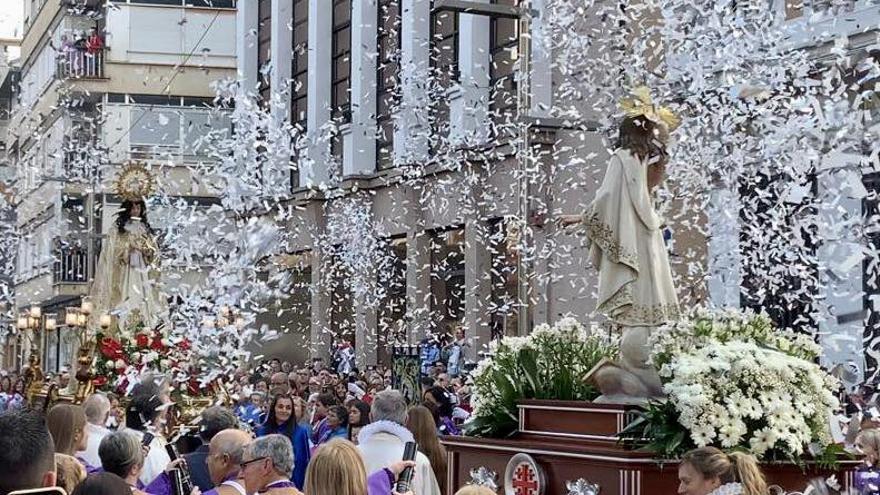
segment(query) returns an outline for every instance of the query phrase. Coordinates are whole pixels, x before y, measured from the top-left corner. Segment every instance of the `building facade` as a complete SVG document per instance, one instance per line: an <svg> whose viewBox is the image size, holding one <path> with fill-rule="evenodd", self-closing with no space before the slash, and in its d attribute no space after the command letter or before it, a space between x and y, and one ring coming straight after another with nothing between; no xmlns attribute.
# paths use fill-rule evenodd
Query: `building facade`
<svg viewBox="0 0 880 495"><path fill-rule="evenodd" d="M353 342L360 367L389 361L392 343L416 344L429 334L440 334L462 324L478 352L498 336L519 334L570 313L589 326L601 324L592 313L596 280L579 232L561 230L552 220L559 215L583 212L603 175L607 156L602 136L584 122L567 122L547 117L562 78L544 44L537 41L547 37L551 0L532 0L530 22L519 21L517 0L481 1L487 12L478 14L441 9L435 0L261 0L238 5L238 72L244 88L251 88L278 120L300 129L305 137L291 152L290 217L285 226L291 236L288 255L274 269L291 271L296 282L285 321L272 323L290 330L286 337L263 348L264 355L277 355L294 344L297 359L328 355L340 341ZM373 270L357 270L355 262L337 259L346 246L344 220L358 218L352 211L369 219L352 220L351 225L369 223L372 234L383 238L384 257L393 261ZM682 228L675 235L682 254L672 256L683 287L691 287L686 266L704 254L705 239ZM379 303L360 293L351 279L382 287ZM522 186L523 155L528 155L529 191ZM528 153L517 153L524 127L528 127ZM701 290L684 290L684 300L700 300ZM528 244L521 242L522 231L528 230Z"/></svg>
<svg viewBox="0 0 880 495"><path fill-rule="evenodd" d="M236 75L235 6L232 0L149 0L106 3L86 0L25 0L25 27L20 56L20 81L12 108L6 145L9 161L15 172L16 210L19 241L14 282L16 311L21 314L40 307L40 320L18 334L18 363L39 352L46 370L53 373L70 363L77 328L64 325L66 308L77 308L88 289L100 249L101 240L112 225L121 199L115 195L111 183L120 168L131 161L146 163L157 175L162 193L195 205L211 205L217 193L206 186L197 187L191 177L192 165L206 158L195 146L215 95L210 83ZM173 284L198 284L199 275L172 276ZM151 212L153 228L163 229L161 212ZM174 272L178 267L170 266L163 273Z"/></svg>

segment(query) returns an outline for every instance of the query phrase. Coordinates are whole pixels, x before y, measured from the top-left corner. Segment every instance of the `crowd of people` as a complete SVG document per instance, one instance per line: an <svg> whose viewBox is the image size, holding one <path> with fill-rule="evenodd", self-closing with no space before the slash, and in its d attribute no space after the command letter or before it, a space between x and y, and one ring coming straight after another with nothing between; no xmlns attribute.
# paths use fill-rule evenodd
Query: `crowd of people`
<svg viewBox="0 0 880 495"><path fill-rule="evenodd" d="M356 368L340 369L337 362L326 367L320 357L304 368L279 359L264 360L252 369L240 368L229 385L232 402L202 410L196 430L169 440L162 436L171 399L168 385L147 376L130 391L124 411L117 396L95 392L80 405L63 403L52 406L45 414L29 410L25 405L23 383L16 375L0 378L0 482L0 495L16 490L56 484L67 492L85 495L118 492L120 486L138 495L173 495L170 473L184 468L198 493L251 494L271 489L273 493L391 494L395 480L404 467L412 465L415 473L411 487L412 495L436 495L447 493L446 453L439 435L459 434L462 422L468 417L470 395L466 376L450 377L445 361L432 362L422 380L421 404L413 406L391 384L391 370L378 365L362 372ZM401 462L406 442L416 441L419 451L412 463ZM184 460L173 460L165 446L171 441ZM4 476L23 469L28 476ZM46 379L60 381L64 373Z"/></svg>

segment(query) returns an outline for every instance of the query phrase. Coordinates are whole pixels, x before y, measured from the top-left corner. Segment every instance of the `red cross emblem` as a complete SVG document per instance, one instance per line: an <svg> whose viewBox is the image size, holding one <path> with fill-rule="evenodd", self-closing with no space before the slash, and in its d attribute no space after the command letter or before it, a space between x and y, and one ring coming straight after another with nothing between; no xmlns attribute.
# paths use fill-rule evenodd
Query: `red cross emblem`
<svg viewBox="0 0 880 495"><path fill-rule="evenodd" d="M515 469L512 484L515 495L537 495L539 487L536 474L532 466L524 462L517 465Z"/></svg>

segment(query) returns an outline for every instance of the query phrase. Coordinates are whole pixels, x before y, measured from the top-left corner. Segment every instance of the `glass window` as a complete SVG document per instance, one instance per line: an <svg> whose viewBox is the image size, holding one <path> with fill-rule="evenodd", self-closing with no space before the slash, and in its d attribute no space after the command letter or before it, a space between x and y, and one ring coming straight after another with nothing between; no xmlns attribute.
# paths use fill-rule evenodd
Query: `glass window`
<svg viewBox="0 0 880 495"><path fill-rule="evenodd" d="M351 45L351 0L333 0L332 45L331 103L332 117L337 125L350 122L350 81L351 71L350 67ZM343 155L343 147L341 134L337 131L331 140L331 149L333 156L342 161Z"/></svg>
<svg viewBox="0 0 880 495"><path fill-rule="evenodd" d="M511 335L517 335L518 296L517 263L516 239L512 236L507 222L501 218L490 224L489 249L491 260L491 301L489 309L490 317L491 335L493 339Z"/></svg>
<svg viewBox="0 0 880 495"><path fill-rule="evenodd" d="M384 290L383 297L378 309L378 340L377 359L380 364L390 365L391 357L391 347L398 342L406 342L406 288L407 246L405 237L390 239L386 254L387 266L383 266L379 273L379 284Z"/></svg>
<svg viewBox="0 0 880 495"><path fill-rule="evenodd" d="M433 332L446 333L453 324L460 323L464 318L465 290L464 229L460 227L443 231L435 231L431 233L431 305Z"/></svg>
<svg viewBox="0 0 880 495"><path fill-rule="evenodd" d="M259 92L261 97L264 102L268 102L271 97L268 68L269 70L271 59L270 47L271 35L271 0L258 0L257 53L257 58L259 70Z"/></svg>
<svg viewBox="0 0 880 495"><path fill-rule="evenodd" d="M448 11L439 11L431 13L431 50L430 59L431 73L439 93L434 95L432 106L432 124L435 133L440 134L449 122L449 105L444 91L451 87L459 78L458 56L459 52L459 19L456 13Z"/></svg>
<svg viewBox="0 0 880 495"><path fill-rule="evenodd" d="M506 18L492 18L490 25L490 53L491 57L490 70L490 86L492 90L491 109L502 123L507 121L516 110L517 88L515 78L515 69L519 54L519 31L520 25L517 20ZM517 6L520 0L492 0L493 4Z"/></svg>
<svg viewBox="0 0 880 495"><path fill-rule="evenodd" d="M393 139L394 135L393 112L398 100L398 84L400 68L399 60L401 37L400 25L401 21L400 0L379 0L378 9L378 20L377 43L379 55L377 67L377 127L378 131L377 140L377 166L380 170L389 168L393 166Z"/></svg>

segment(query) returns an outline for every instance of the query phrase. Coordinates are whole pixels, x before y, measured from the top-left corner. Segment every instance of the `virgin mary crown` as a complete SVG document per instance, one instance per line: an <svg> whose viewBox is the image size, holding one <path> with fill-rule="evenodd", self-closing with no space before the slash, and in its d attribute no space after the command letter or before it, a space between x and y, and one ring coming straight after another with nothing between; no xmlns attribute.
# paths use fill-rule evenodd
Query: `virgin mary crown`
<svg viewBox="0 0 880 495"><path fill-rule="evenodd" d="M144 164L132 162L125 166L119 174L116 179L114 188L116 193L124 200L133 201L139 201L149 196L153 193L155 185L155 179Z"/></svg>

